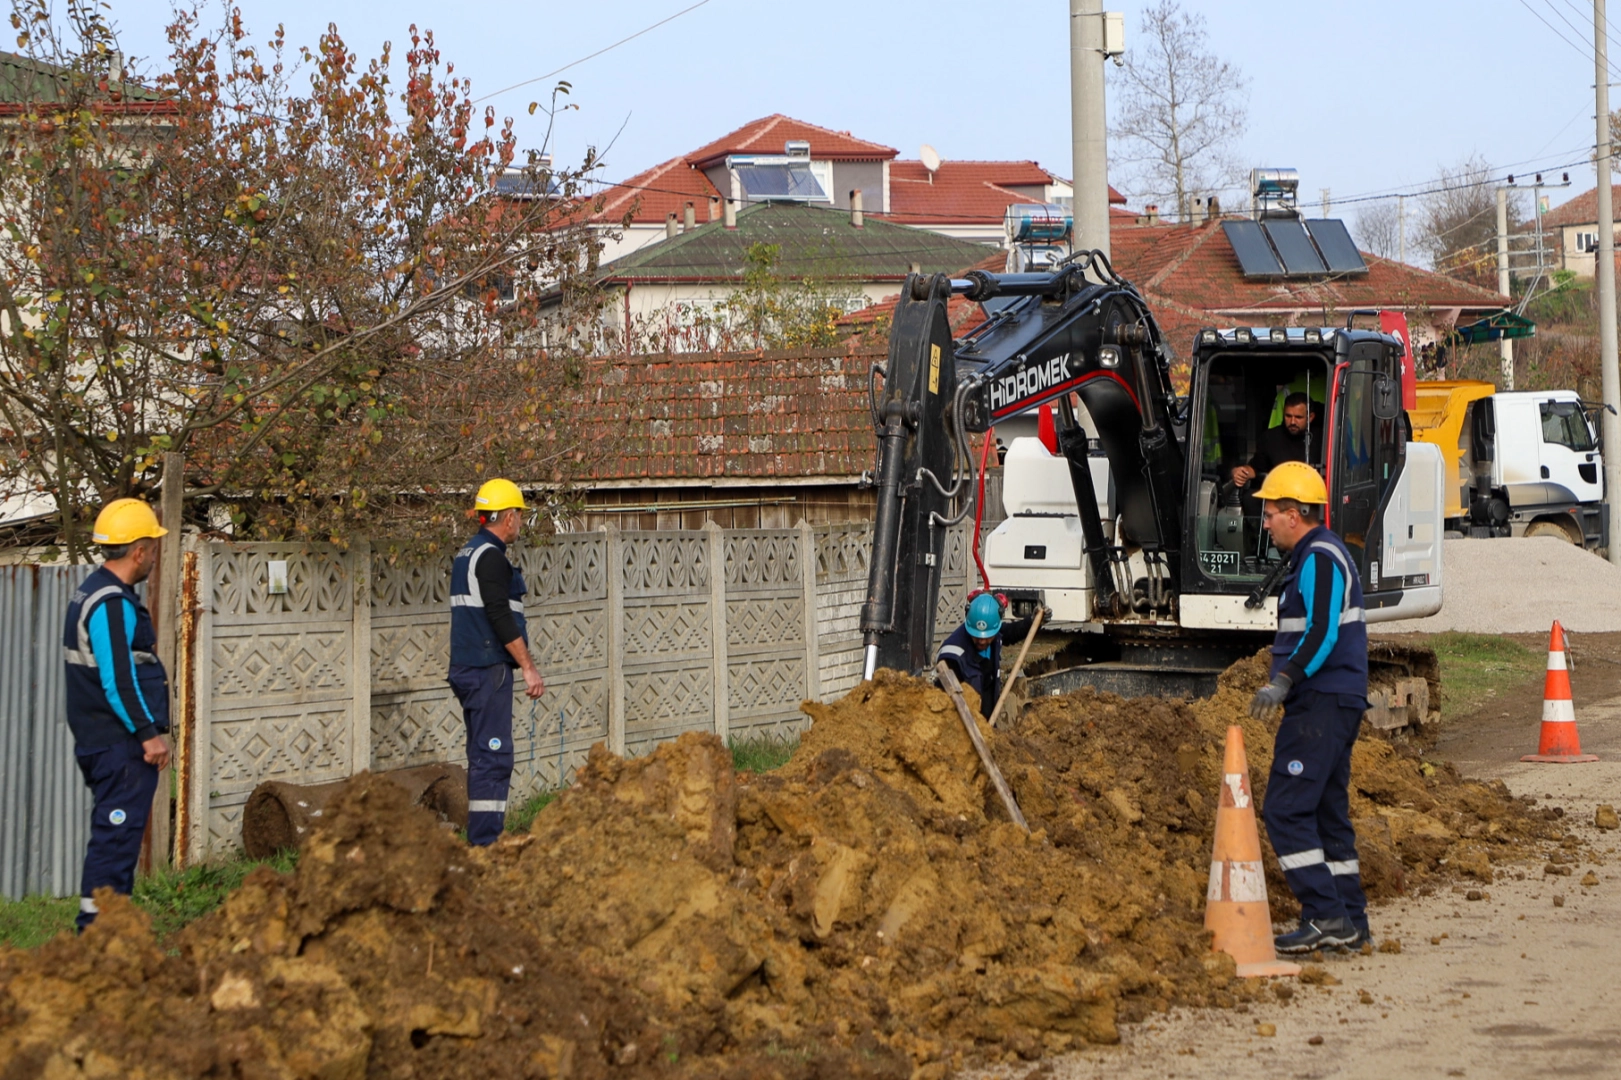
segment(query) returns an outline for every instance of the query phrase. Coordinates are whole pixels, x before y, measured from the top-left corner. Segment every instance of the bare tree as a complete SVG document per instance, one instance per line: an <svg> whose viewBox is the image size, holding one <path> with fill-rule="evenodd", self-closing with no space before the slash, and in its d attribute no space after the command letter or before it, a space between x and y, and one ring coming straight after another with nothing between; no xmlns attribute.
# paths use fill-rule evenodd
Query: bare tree
<svg viewBox="0 0 1621 1080"><path fill-rule="evenodd" d="M1440 168L1429 193L1420 203L1416 225L1418 248L1427 256L1436 270L1494 288L1496 283L1496 200L1492 166L1476 153L1451 166ZM1518 223L1518 216L1511 202L1509 225L1511 232Z"/></svg>
<svg viewBox="0 0 1621 1080"><path fill-rule="evenodd" d="M1248 81L1236 67L1209 53L1203 16L1183 11L1174 0L1162 0L1142 13L1139 44L1126 52L1124 77L1111 138L1122 152L1119 158L1143 199L1173 205L1177 220L1191 220L1194 202L1236 182L1242 172L1230 149L1245 127Z"/></svg>
<svg viewBox="0 0 1621 1080"><path fill-rule="evenodd" d="M1401 225L1398 206L1395 201L1373 203L1365 206L1357 212L1355 232L1358 247L1382 258L1393 259L1398 256L1401 244Z"/></svg>

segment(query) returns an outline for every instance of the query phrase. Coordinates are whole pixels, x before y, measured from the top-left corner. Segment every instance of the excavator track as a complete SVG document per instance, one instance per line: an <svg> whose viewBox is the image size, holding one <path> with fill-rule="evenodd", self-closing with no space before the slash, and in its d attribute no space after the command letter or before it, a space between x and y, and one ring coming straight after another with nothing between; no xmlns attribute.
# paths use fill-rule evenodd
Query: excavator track
<svg viewBox="0 0 1621 1080"><path fill-rule="evenodd" d="M1028 697L1067 693L1085 687L1126 697L1150 696L1204 698L1216 692L1218 676L1227 666L1270 645L1271 635L1234 633L1113 635L1079 634L1054 631L1039 634L1025 665ZM1380 733L1416 732L1439 719L1440 671L1436 653L1425 647L1375 639L1369 642L1369 708L1364 720Z"/></svg>

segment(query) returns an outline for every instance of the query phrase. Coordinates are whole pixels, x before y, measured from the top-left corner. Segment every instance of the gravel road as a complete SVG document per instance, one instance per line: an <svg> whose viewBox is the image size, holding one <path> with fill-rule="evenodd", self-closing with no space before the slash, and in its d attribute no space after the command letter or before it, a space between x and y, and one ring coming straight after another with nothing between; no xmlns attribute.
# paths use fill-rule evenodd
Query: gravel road
<svg viewBox="0 0 1621 1080"><path fill-rule="evenodd" d="M1446 540L1443 545L1443 609L1437 616L1370 625L1371 632L1436 632L1452 630L1486 633L1546 632L1555 618L1574 633L1621 631L1621 569L1575 546L1554 538Z"/></svg>

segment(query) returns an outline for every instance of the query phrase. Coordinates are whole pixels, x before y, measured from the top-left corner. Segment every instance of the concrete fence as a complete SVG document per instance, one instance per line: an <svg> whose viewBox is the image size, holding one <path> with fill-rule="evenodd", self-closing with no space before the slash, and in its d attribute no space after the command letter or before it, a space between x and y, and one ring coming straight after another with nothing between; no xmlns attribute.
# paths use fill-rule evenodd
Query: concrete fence
<svg viewBox="0 0 1621 1080"><path fill-rule="evenodd" d="M526 610L530 639L548 688L537 704L517 695L513 799L567 783L594 742L636 756L687 730L705 730L736 740L792 737L804 723L800 701L838 697L860 680L859 620L872 538L867 524L808 526L775 530L600 531L551 537L513 550L528 587ZM175 854L182 863L224 854L240 844L242 807L262 780L317 784L356 773L463 759L462 715L447 685L449 559L391 562L362 542L349 547L190 540L183 553L176 702L178 767ZM936 627L941 636L959 620L972 566L966 526L949 534Z"/></svg>

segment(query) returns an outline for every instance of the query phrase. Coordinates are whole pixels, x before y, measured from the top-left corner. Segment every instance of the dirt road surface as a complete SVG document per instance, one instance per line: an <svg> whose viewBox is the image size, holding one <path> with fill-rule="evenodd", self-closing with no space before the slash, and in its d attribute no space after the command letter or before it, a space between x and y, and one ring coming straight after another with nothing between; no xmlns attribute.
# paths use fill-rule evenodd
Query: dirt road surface
<svg viewBox="0 0 1621 1080"><path fill-rule="evenodd" d="M1521 688L1444 733L1434 755L1455 761L1467 776L1500 777L1516 792L1565 808L1569 830L1580 841L1580 861L1570 876L1544 875L1544 863L1502 867L1491 886L1443 888L1435 896L1411 898L1375 908L1371 918L1377 939L1401 941L1401 953L1326 958L1321 966L1339 985L1297 985L1292 1001L1253 1006L1248 1012L1178 1010L1140 1025L1122 1027L1122 1044L1094 1048L1030 1066L1001 1067L978 1075L1063 1080L1101 1078L1227 1077L1368 1079L1621 1076L1621 832L1597 830L1593 825L1596 804L1621 805L1621 694L1617 692L1618 664L1589 653L1594 663L1573 679L1583 750L1601 755L1601 762L1569 766L1537 765L1518 761L1519 754L1535 751L1541 686ZM1469 900L1469 887L1478 888L1482 898Z"/></svg>

